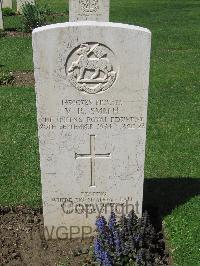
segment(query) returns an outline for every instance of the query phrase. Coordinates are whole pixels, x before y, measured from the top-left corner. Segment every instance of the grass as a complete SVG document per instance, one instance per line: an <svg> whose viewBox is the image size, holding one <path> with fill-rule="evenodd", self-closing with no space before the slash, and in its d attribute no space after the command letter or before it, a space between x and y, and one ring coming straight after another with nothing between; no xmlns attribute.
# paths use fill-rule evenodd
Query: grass
<svg viewBox="0 0 200 266"><path fill-rule="evenodd" d="M59 0L50 0L52 1L46 0L37 0L37 3L42 6L43 6L47 5L51 10L52 12L57 13L68 13L69 8L68 7L68 1L63 0L57 1Z"/></svg>
<svg viewBox="0 0 200 266"><path fill-rule="evenodd" d="M152 192L145 201L152 200L152 204L156 203L161 210L164 205L169 209L163 212L165 227L173 255L175 265L184 266L197 266L200 260L199 243L199 221L200 213L199 209L200 197L196 196L200 190L199 182L200 174L200 158L199 154L200 146L199 118L200 114L199 106L200 100L199 85L200 47L199 43L200 37L200 2L196 0L111 0L111 21L140 25L149 28L152 32L152 50L150 83L147 142L145 171L146 183L153 183L148 193ZM1 120L0 129L0 186L0 204L18 204L22 203L32 205L41 204L41 192L39 168L37 135L35 113L35 99L34 90L30 88L22 88L0 87L0 116ZM33 70L32 60L31 38L27 37L23 38L18 37L10 38L6 37L0 39L0 64L3 70L15 71ZM66 0L40 0L40 4L48 3L52 11L66 13ZM20 17L5 18L5 25L7 29L16 28L20 29ZM68 18L62 15L50 18L57 22L64 21ZM156 198L155 193L159 193Z"/></svg>
<svg viewBox="0 0 200 266"><path fill-rule="evenodd" d="M4 26L5 30L11 30L9 31L14 30L21 31L22 27L22 20L21 16L5 16L4 19Z"/></svg>
<svg viewBox="0 0 200 266"><path fill-rule="evenodd" d="M22 31L23 27L23 22L21 14L16 16L6 16L4 19L4 26L5 30L10 31L16 30L17 31ZM65 14L56 14L48 15L47 19L48 23L49 24L56 23L60 23L68 21L68 17L67 13Z"/></svg>
<svg viewBox="0 0 200 266"><path fill-rule="evenodd" d="M1 68L2 70L13 71L18 71L16 70L22 71L29 70L33 70L32 55L32 49L31 38L29 37L23 37L25 38L20 37L16 37L8 38L10 37L0 38L0 56L1 60L0 62Z"/></svg>
<svg viewBox="0 0 200 266"><path fill-rule="evenodd" d="M68 6L66 3L66 1L59 1L59 2L55 0L54 1L44 0L38 0L40 1L36 1L38 5L39 6L44 8L47 7L50 12L52 14L47 17L48 24L56 23L60 23L68 21ZM4 27L5 29L10 31L14 30L18 31L22 31L23 27L23 22L21 14L16 16L5 16L4 19ZM14 3L13 7L16 12L16 3Z"/></svg>
<svg viewBox="0 0 200 266"><path fill-rule="evenodd" d="M200 60L196 55L197 51L169 51L171 50L153 54L150 89L149 119L148 122L148 138L147 153L146 176L151 177L195 177L199 178L200 174L200 168L197 166L200 165L199 150L199 145L200 133L197 124L199 113L199 92L198 67Z"/></svg>
<svg viewBox="0 0 200 266"><path fill-rule="evenodd" d="M20 204L37 205L41 202L40 200L41 196L40 177L39 165L38 144L36 125L36 118L35 95L33 88L24 88L2 87L0 89L0 137L1 135L0 144L0 181L1 187L0 192L0 201L1 205L15 205Z"/></svg>
<svg viewBox="0 0 200 266"><path fill-rule="evenodd" d="M199 215L200 197L194 197L184 205L180 206L173 211L171 215L168 216L165 220L165 226L169 240L172 253L174 259L175 265L186 266L190 265L192 266L196 266L200 265L199 255L200 247L200 243L199 224Z"/></svg>

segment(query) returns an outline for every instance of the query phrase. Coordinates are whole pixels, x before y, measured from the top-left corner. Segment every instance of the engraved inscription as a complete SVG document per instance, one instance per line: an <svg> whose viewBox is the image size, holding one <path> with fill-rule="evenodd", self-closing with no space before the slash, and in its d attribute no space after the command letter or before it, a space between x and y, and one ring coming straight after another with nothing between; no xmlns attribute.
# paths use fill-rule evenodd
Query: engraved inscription
<svg viewBox="0 0 200 266"><path fill-rule="evenodd" d="M89 99L77 99L65 98L61 100L61 105L63 109L64 109L62 115L55 117L40 117L39 122L39 128L42 129L51 131L59 128L63 131L70 130L102 130L107 131L112 129L117 130L126 130L145 129L145 120L144 116L140 113L134 114L130 109L130 112L125 112L125 108L129 104L120 99L95 99L97 100Z"/></svg>
<svg viewBox="0 0 200 266"><path fill-rule="evenodd" d="M111 154L112 153L102 154L96 154L95 147L95 135L90 135L90 154L79 154L75 153L75 159L79 159L80 158L85 159L83 158L90 159L91 176L90 188L91 187L95 187L95 159L98 158L110 158Z"/></svg>
<svg viewBox="0 0 200 266"><path fill-rule="evenodd" d="M98 43L83 43L70 53L65 64L65 69L70 83L77 89L88 94L96 94L108 90L114 83L116 79L117 75L117 68L115 65L115 57L113 52L109 48L102 44Z"/></svg>
<svg viewBox="0 0 200 266"><path fill-rule="evenodd" d="M79 0L79 2L82 13L87 14L85 15L92 13L96 13L98 11L99 7L99 5L98 0Z"/></svg>

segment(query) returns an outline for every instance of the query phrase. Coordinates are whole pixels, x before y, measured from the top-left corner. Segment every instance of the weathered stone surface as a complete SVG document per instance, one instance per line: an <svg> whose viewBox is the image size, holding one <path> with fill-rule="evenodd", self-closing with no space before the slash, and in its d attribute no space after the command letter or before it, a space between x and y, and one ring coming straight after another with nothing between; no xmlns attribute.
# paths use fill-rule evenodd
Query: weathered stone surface
<svg viewBox="0 0 200 266"><path fill-rule="evenodd" d="M17 12L20 13L22 12L23 5L27 3L35 4L35 0L17 0Z"/></svg>
<svg viewBox="0 0 200 266"><path fill-rule="evenodd" d="M110 0L81 0L77 1L73 0L69 0L69 13L70 13L69 17L69 21L73 22L74 21L101 21L108 22L109 20L109 12Z"/></svg>
<svg viewBox="0 0 200 266"><path fill-rule="evenodd" d="M2 7L5 8L7 7L12 8L12 0L3 0L3 2Z"/></svg>
<svg viewBox="0 0 200 266"><path fill-rule="evenodd" d="M130 211L131 205L127 209L127 204L133 205L137 215L141 215L142 207L147 110L151 34L147 29L122 24L94 22L76 22L70 23L58 24L35 29L33 33L33 44L37 102L38 123L43 195L44 219L45 225L55 238L60 237L70 237L70 229L76 231L72 237L79 236L83 230L83 226L89 226L94 230L96 217L101 214L106 216L110 214L111 209L118 207L118 213ZM93 208L93 213L87 215L87 211Z"/></svg>
<svg viewBox="0 0 200 266"><path fill-rule="evenodd" d="M0 29L3 29L3 21L2 10L2 6L0 1Z"/></svg>

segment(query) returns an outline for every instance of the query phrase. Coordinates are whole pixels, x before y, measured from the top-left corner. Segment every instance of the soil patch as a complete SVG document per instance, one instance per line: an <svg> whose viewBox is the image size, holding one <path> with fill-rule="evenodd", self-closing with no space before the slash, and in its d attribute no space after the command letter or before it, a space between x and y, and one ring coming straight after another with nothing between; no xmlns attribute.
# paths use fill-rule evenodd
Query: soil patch
<svg viewBox="0 0 200 266"><path fill-rule="evenodd" d="M22 32L12 30L10 31L5 31L6 36L11 37L31 37L32 35L32 33L28 33Z"/></svg>
<svg viewBox="0 0 200 266"><path fill-rule="evenodd" d="M42 211L38 209L31 209L23 207L9 208L5 208L0 208L0 265L2 266L6 265L21 266L29 265L30 266L49 266L53 265L66 266L89 265L85 263L89 263L91 265L89 253L93 239L81 240L80 239L74 240L52 240L46 241L43 236L43 224Z"/></svg>
<svg viewBox="0 0 200 266"><path fill-rule="evenodd" d="M85 240L78 239L68 240L70 239L62 240L50 240L46 241L44 238L43 233L44 228L43 223L42 209L34 209L20 206L15 208L5 207L0 207L0 266L8 265L9 266L44 266L62 266L95 265L92 254L93 238L83 239ZM160 261L153 266L160 265L167 265L168 256L166 254L164 260L158 260ZM162 248L159 253L163 253L164 249ZM159 240L163 243L163 237Z"/></svg>
<svg viewBox="0 0 200 266"><path fill-rule="evenodd" d="M6 86L23 87L34 87L35 85L35 81L33 72L29 71L25 71L21 72L19 71L15 71L17 72L9 72L11 73L5 72L5 76L2 76L2 80L0 80L0 86Z"/></svg>
<svg viewBox="0 0 200 266"><path fill-rule="evenodd" d="M20 86L18 87L23 86L23 87L26 86L34 86L35 84L34 76L33 72L13 72L14 79L12 83L13 86Z"/></svg>

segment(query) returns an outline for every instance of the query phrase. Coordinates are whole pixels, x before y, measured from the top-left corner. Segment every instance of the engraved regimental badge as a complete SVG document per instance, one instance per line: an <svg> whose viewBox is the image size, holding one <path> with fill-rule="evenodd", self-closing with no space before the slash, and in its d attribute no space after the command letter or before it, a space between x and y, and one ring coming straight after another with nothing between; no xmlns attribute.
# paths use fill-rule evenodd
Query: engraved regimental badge
<svg viewBox="0 0 200 266"><path fill-rule="evenodd" d="M98 0L79 0L80 10L81 8L82 13L86 14L95 13L98 11L99 7L99 5Z"/></svg>
<svg viewBox="0 0 200 266"><path fill-rule="evenodd" d="M94 94L106 91L112 86L116 79L117 75L117 68L115 62L115 56L113 52L106 46L102 44L98 43L83 43L73 50L69 55L66 62L65 67L66 73L68 77L69 81L77 90L90 94Z"/></svg>

